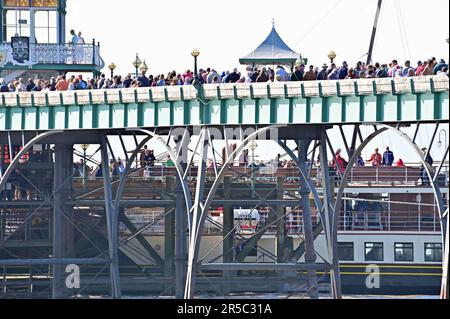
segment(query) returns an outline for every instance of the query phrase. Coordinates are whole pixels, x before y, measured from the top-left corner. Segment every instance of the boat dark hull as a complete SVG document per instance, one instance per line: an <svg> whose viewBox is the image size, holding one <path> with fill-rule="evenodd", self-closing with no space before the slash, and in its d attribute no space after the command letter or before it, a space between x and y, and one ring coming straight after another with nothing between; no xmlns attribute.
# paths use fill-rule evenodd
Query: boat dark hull
<svg viewBox="0 0 450 319"><path fill-rule="evenodd" d="M381 295L439 295L441 286L442 274L442 266L418 265L384 265L380 266L379 288L368 288L366 284L369 275L366 271L368 265L360 265L342 264L341 269L342 289L344 294Z"/></svg>

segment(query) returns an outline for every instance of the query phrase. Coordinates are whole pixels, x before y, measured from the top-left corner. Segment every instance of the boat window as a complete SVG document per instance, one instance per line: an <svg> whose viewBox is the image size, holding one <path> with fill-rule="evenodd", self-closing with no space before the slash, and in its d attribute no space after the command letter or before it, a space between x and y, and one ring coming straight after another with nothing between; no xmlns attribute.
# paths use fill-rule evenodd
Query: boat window
<svg viewBox="0 0 450 319"><path fill-rule="evenodd" d="M414 255L413 251L414 247L413 243L395 243L395 250L394 248L395 254L395 261L411 262L414 261Z"/></svg>
<svg viewBox="0 0 450 319"><path fill-rule="evenodd" d="M440 243L426 243L425 246L425 261L428 262L442 262L442 244Z"/></svg>
<svg viewBox="0 0 450 319"><path fill-rule="evenodd" d="M342 243L338 243L338 245L339 257L340 261L354 261L354 243L352 242L340 242Z"/></svg>
<svg viewBox="0 0 450 319"><path fill-rule="evenodd" d="M383 243L365 243L365 261L382 261L384 260L383 247Z"/></svg>

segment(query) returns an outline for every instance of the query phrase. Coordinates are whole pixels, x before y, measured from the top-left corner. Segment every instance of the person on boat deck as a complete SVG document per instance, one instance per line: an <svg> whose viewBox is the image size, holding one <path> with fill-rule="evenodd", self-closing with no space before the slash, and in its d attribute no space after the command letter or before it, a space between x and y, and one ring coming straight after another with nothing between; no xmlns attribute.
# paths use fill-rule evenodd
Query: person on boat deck
<svg viewBox="0 0 450 319"><path fill-rule="evenodd" d="M376 148L374 154L372 154L371 159L368 160L368 162L371 162L373 167L378 167L382 165L382 157L380 153L378 148Z"/></svg>
<svg viewBox="0 0 450 319"><path fill-rule="evenodd" d="M396 164L396 167L406 167L402 159L399 159Z"/></svg>
<svg viewBox="0 0 450 319"><path fill-rule="evenodd" d="M383 155L382 166L392 166L394 162L395 159L394 154L390 149L388 146L386 149L386 151Z"/></svg>
<svg viewBox="0 0 450 319"><path fill-rule="evenodd" d="M246 167L249 161L249 150L244 150L242 154L241 154L239 159L239 163L240 167L242 164L245 168Z"/></svg>
<svg viewBox="0 0 450 319"><path fill-rule="evenodd" d="M365 166L365 162L362 156L360 154L357 159L356 165L359 167L363 167Z"/></svg>
<svg viewBox="0 0 450 319"><path fill-rule="evenodd" d="M431 185L429 177L427 172L424 166L422 166L421 169L421 175L422 185L425 186L429 186ZM434 162L433 158L432 158L430 153L427 148L423 148L422 151L425 157L425 162L429 164L432 168L432 166Z"/></svg>
<svg viewBox="0 0 450 319"><path fill-rule="evenodd" d="M165 167L167 168L171 167L175 167L175 163L173 161L170 157L171 156L168 156L166 161L165 163Z"/></svg>
<svg viewBox="0 0 450 319"><path fill-rule="evenodd" d="M348 164L345 160L341 155L342 151L342 149L338 149L335 154L336 162L333 159L332 164L333 166L336 171L339 169L340 172L343 173L345 172L347 164Z"/></svg>

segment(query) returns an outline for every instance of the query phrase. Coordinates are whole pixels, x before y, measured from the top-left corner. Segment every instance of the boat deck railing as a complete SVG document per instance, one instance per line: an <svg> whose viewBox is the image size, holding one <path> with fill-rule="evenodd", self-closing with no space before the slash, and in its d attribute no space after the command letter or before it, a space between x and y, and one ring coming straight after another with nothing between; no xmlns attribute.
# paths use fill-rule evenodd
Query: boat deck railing
<svg viewBox="0 0 450 319"><path fill-rule="evenodd" d="M438 213L428 212L394 211L372 212L368 211L360 212L353 211L353 212L342 213L339 222L339 232L405 232L436 233L441 231L441 226ZM153 235L163 234L165 228L164 219L160 218L161 214L155 213L153 214L141 215L135 216L133 220L134 224L139 228L147 227L143 233L150 236ZM304 226L303 216L300 211L291 213L285 220L285 229L287 234L291 236L299 235L303 234ZM267 211L260 211L261 217L261 221L257 224L253 220L253 227L247 227L248 221L234 221L237 225L236 230L238 233L251 235L259 231L269 217ZM221 234L222 230L207 220L205 227L205 233L210 234ZM321 222L317 212L313 211L312 216L313 226L315 227ZM268 228L266 234L277 234L277 225ZM121 227L121 234L124 235L130 234L126 227Z"/></svg>
<svg viewBox="0 0 450 319"><path fill-rule="evenodd" d="M375 167L371 166L361 167L354 166L351 170L349 182L349 186L419 186L423 181L423 173L419 163L415 163L408 166L403 167L385 166ZM260 167L242 164L238 166L230 166L225 173L225 176L233 179L246 181L254 179L257 182L276 182L277 178L283 177L287 185L299 182L300 178L297 167L292 167L286 168L269 165ZM167 167L162 163L158 163L153 166L143 171L135 168L137 172L130 175L130 180L144 182L150 182L156 180L164 181L168 177L176 177L177 173L175 167ZM449 164L447 161L443 166L437 180L439 186L444 187L448 187L449 183ZM311 177L316 186L320 184L321 171L320 167L314 166L311 172L308 167L307 172ZM329 170L331 176L337 184L340 182L343 172L330 167ZM195 180L198 172L198 167L191 167L186 175L189 180ZM214 167L208 167L206 173L206 180L215 180L215 171ZM91 175L87 178L91 182L101 182L101 177L96 177ZM119 174L111 176L113 180L119 178ZM441 163L436 163L432 166L437 169ZM78 177L77 180L82 180L82 177ZM222 169L219 165L218 170Z"/></svg>

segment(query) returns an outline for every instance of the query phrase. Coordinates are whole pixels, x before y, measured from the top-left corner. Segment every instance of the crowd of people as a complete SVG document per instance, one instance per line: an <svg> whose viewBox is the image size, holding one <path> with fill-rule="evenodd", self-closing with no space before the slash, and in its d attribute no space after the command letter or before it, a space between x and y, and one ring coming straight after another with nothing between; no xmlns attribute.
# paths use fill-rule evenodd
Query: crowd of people
<svg viewBox="0 0 450 319"><path fill-rule="evenodd" d="M396 59L388 64L377 63L369 65L358 61L354 67L350 67L348 63L344 61L339 67L335 62L329 66L325 63L320 68L316 66L297 65L289 72L281 64L274 69L270 67L247 67L246 72L241 74L236 67L233 71L226 71L219 73L213 68L200 69L197 76L189 69L182 73L172 71L167 74L149 75L144 71L139 75L128 74L124 77L118 75L108 78L103 74L96 78L90 78L84 79L83 75L66 77L66 75L62 75L45 80L41 79L36 80L19 78L9 83L0 78L0 92L60 91L94 89L107 89L149 87L192 85L195 78L202 84L237 83L254 83L300 81L331 80L374 78L381 78L410 77L432 75L443 73L448 75L448 65L444 59L431 58L424 61L418 61L414 67L410 61L406 61L402 67ZM80 33L76 34L72 29L72 42L77 44L85 42Z"/></svg>

